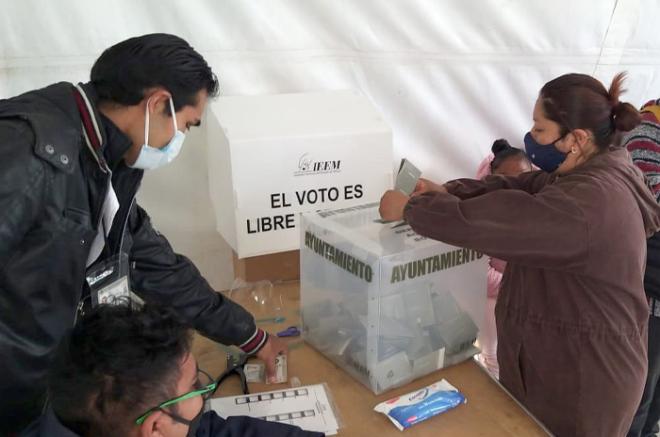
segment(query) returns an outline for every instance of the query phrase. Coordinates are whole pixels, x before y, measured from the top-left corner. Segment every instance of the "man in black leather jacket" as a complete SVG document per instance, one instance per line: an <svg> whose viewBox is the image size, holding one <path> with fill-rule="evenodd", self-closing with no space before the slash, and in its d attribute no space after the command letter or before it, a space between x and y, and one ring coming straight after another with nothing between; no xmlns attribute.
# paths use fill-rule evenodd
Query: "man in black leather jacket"
<svg viewBox="0 0 660 437"><path fill-rule="evenodd" d="M147 213L134 201L145 169L157 168L172 161L180 149L186 130L199 125L207 99L218 93L217 79L204 59L185 41L173 35L153 34L129 39L107 49L94 64L89 84L59 83L0 102L0 435L21 429L41 412L45 397L45 376L52 353L64 333L92 303L124 296L128 288L143 300L169 306L202 334L216 341L236 345L264 360L272 376L276 354L286 352L283 342L256 327L253 317L243 308L214 291L189 259L174 252L167 239L154 229ZM127 288L119 280L108 290L89 287L88 273L101 271L97 278L114 271L122 274ZM123 272L118 259L126 259Z"/></svg>
<svg viewBox="0 0 660 437"><path fill-rule="evenodd" d="M222 418L212 411L204 412L204 400L222 391L224 387L217 388L217 380L200 370L191 352L192 338L190 330L168 309L147 304L140 309L132 309L126 305L101 305L85 314L57 348L51 367L48 385L49 403L46 412L22 433L20 437L82 437L139 436L184 437L322 437L322 433L302 431L299 427L242 416Z"/></svg>

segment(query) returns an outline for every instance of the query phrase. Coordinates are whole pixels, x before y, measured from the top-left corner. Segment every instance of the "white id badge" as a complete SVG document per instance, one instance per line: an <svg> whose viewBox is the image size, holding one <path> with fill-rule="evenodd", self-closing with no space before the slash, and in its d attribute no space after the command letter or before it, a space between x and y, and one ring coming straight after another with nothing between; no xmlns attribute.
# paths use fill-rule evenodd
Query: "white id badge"
<svg viewBox="0 0 660 437"><path fill-rule="evenodd" d="M87 280L90 290L92 307L102 304L120 305L121 304L142 305L142 301L138 296L131 292L129 284L129 260L127 254L123 253L115 255L96 264L87 273Z"/></svg>
<svg viewBox="0 0 660 437"><path fill-rule="evenodd" d="M92 302L93 306L100 304L123 304L128 303L131 295L128 286L128 277L123 277L92 293Z"/></svg>

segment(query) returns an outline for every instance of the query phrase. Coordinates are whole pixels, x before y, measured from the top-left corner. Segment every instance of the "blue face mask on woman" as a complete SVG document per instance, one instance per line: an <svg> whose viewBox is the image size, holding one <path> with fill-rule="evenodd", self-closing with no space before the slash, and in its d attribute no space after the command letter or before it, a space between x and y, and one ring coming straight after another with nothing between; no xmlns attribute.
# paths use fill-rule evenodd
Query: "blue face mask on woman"
<svg viewBox="0 0 660 437"><path fill-rule="evenodd" d="M542 170L549 173L554 171L563 163L567 156L555 147L555 143L563 138L561 137L557 138L556 140L548 144L540 144L534 140L530 132L528 132L524 138L525 150L533 164Z"/></svg>
<svg viewBox="0 0 660 437"><path fill-rule="evenodd" d="M185 139L185 134L178 130L175 111L172 98L169 101L174 128L174 134L166 146L159 148L150 147L148 143L149 127L149 120L148 101L145 110L145 139L137 159L130 167L138 169L149 170L158 168L168 164L174 160L178 155Z"/></svg>

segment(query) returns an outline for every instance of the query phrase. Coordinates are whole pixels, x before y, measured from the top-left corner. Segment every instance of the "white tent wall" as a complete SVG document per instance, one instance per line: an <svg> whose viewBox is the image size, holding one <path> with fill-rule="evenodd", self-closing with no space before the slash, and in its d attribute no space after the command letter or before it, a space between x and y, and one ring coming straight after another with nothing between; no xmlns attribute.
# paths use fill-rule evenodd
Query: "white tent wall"
<svg viewBox="0 0 660 437"><path fill-rule="evenodd" d="M429 177L441 180L472 175L494 139L504 137L519 146L531 123L531 111L539 88L548 80L565 72L587 72L608 83L617 71L629 71L626 99L637 106L647 99L660 97L660 39L657 35L660 2L656 0L488 0L463 1L331 0L208 0L166 1L0 0L0 99L57 81L86 81L92 64L103 49L127 37L154 32L180 34L205 56L220 78L222 95L249 95L345 89L358 89L373 102L393 129L396 160L406 155ZM205 132L199 129L190 133L179 159L167 168L147 173L138 199L177 250L191 257L215 288L227 288L232 280L231 251L217 233L208 192ZM255 184L263 182L255 174Z"/></svg>

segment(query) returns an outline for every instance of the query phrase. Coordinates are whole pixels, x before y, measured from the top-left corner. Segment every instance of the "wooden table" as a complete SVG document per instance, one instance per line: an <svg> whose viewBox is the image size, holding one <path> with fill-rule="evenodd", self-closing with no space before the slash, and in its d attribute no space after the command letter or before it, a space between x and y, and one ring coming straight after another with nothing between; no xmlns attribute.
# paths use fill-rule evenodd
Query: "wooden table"
<svg viewBox="0 0 660 437"><path fill-rule="evenodd" d="M288 378L297 377L303 385L327 383L337 408L341 424L339 436L400 436L400 431L383 415L372 410L375 405L394 396L410 392L445 378L466 396L468 403L405 430L406 437L425 436L479 436L498 437L521 436L530 437L548 435L487 373L479 364L472 360L438 371L414 381L403 387L376 395L336 365L298 338L289 338ZM224 370L226 363L226 351L219 345L197 334L193 348L200 367L213 375L218 375ZM271 332L276 332L298 323L300 303L298 282L277 284L276 291L282 293L286 320L279 324L264 324L259 326ZM219 388L217 395L224 396L240 394L239 378L233 377ZM278 385L250 384L250 392L256 392L273 390L289 386L285 384Z"/></svg>

